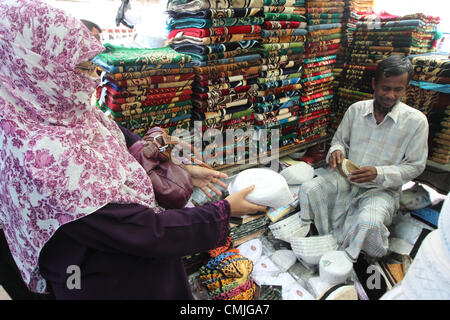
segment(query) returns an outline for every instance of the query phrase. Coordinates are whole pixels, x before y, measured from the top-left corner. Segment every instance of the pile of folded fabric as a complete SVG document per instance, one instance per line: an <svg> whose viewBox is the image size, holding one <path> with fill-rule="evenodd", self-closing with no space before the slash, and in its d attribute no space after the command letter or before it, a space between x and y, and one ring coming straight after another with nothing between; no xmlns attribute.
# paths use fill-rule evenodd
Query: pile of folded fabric
<svg viewBox="0 0 450 320"><path fill-rule="evenodd" d="M259 236L265 232L269 223L269 219L265 213L264 214L248 215L243 216L239 217L232 217L230 221L230 233L231 239L233 246L237 247L242 243L252 239Z"/></svg>
<svg viewBox="0 0 450 320"><path fill-rule="evenodd" d="M341 45L338 52L334 72L334 82L335 102L338 96L336 94L342 80L342 74L347 57L348 51L353 40L353 33L356 28L356 23L366 16L373 13L374 0L344 0L345 4L343 11L344 13L342 21L342 30Z"/></svg>
<svg viewBox="0 0 450 320"><path fill-rule="evenodd" d="M343 16L344 6L344 1L324 1L308 0L306 4L307 8L308 26L308 31L307 44L305 52L304 68L302 78L303 91L301 98L301 103L302 109L299 121L302 124L299 126L298 137L298 141L308 141L318 138L326 134L326 130L330 121L329 117L333 96L333 86L334 74L333 70L339 50L341 39L341 21Z"/></svg>
<svg viewBox="0 0 450 320"><path fill-rule="evenodd" d="M371 79L374 75L375 69L378 62L391 55L401 55L406 56L412 54L430 52L434 51L433 46L436 36L436 29L440 19L437 17L426 16L421 13L403 16L396 16L385 13L381 13L376 15L368 15L358 22L355 30L348 60L343 75L342 85L338 93L343 95L345 99L339 99L335 121L332 127L337 127L345 111L351 104L371 95L373 91L371 85ZM347 89L347 91L340 90L343 88Z"/></svg>
<svg viewBox="0 0 450 320"><path fill-rule="evenodd" d="M430 141L429 159L444 165L450 163L450 60L447 54L442 54L434 53L409 56L414 70L411 83L404 98L404 102L409 105L420 110L428 116L430 131L429 143Z"/></svg>
<svg viewBox="0 0 450 320"><path fill-rule="evenodd" d="M435 112L437 108L445 109L449 103L450 83L450 60L447 54L425 54L409 56L414 70L411 83L404 98L404 102L411 106L421 110L424 114L428 115L433 108Z"/></svg>
<svg viewBox="0 0 450 320"><path fill-rule="evenodd" d="M277 129L279 133L278 147L282 148L291 145L296 142L298 114L300 107L301 72L303 63L303 55L307 32L305 0L264 0L264 11L265 19L262 29L262 45L261 52L262 62L258 84L258 101L255 106L255 128L258 134L262 128L270 132ZM260 153L272 149L271 137L267 144L259 144Z"/></svg>
<svg viewBox="0 0 450 320"><path fill-rule="evenodd" d="M195 77L192 100L193 104L192 114L195 121L201 122L202 132L212 129L216 129L213 134L209 133L210 141L202 145L204 161L213 166L238 161L235 149L242 146L242 141L232 141L226 144L225 129L239 129L246 130L253 127L254 116L253 111L253 106L256 101L257 81L261 61L258 49L261 44L261 26L264 20L263 0L250 0L220 1L204 0L186 1L174 0L168 2L167 6L169 15L168 26L170 30L168 44L176 51L190 56L194 67ZM248 144L248 140L243 143Z"/></svg>
<svg viewBox="0 0 450 320"><path fill-rule="evenodd" d="M192 108L191 97L192 92L191 85L194 79L194 75L190 57L179 53L168 47L153 49L129 48L105 44L106 49L92 60L103 71L101 85L97 88L97 104L105 112L109 113L116 122L141 136L145 134L150 127L159 126L165 128L169 134L176 128L189 129Z"/></svg>

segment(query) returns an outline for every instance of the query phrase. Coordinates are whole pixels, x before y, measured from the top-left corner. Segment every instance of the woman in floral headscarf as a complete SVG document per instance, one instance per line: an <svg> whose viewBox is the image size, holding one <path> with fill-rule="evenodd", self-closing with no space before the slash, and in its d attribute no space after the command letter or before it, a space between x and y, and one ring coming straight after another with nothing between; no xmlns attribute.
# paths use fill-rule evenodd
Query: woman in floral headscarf
<svg viewBox="0 0 450 320"><path fill-rule="evenodd" d="M12 255L28 288L34 292L43 293L49 290L48 282L57 298L108 299L132 298L145 299L171 299L192 297L180 257L191 253L209 250L226 242L229 214L242 214L263 209L245 201L244 197L252 189L230 196L225 200L194 208L164 211L156 202L151 182L145 171L128 151L136 136L119 128L115 123L89 104L90 96L95 84L89 73L90 60L104 49L101 45L78 20L38 0L0 0L0 158L0 221ZM70 270L81 271L80 287L67 285Z"/></svg>

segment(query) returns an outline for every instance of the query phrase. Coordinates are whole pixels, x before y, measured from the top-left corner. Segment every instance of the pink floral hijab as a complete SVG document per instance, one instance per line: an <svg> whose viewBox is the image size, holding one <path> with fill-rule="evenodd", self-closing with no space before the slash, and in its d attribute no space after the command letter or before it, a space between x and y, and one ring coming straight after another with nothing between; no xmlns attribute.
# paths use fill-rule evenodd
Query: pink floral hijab
<svg viewBox="0 0 450 320"><path fill-rule="evenodd" d="M0 0L0 221L12 254L25 282L33 292L46 292L46 283L38 269L38 257L42 248L60 226L90 214L109 203L137 203L161 211L155 200L151 182L145 171L128 152L123 135L117 125L89 103L95 84L89 77L75 69L76 64L89 60L104 49L101 45L77 19L38 0Z"/></svg>

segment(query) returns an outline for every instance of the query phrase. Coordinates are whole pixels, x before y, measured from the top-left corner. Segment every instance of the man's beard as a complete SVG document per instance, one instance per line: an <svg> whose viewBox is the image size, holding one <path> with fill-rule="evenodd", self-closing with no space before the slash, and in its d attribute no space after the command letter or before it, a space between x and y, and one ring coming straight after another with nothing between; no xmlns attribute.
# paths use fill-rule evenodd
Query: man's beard
<svg viewBox="0 0 450 320"><path fill-rule="evenodd" d="M393 106L397 103L395 103L389 107L385 107L381 106L379 102L377 100L375 96L374 103L374 109L380 113L384 115L385 115L391 111Z"/></svg>

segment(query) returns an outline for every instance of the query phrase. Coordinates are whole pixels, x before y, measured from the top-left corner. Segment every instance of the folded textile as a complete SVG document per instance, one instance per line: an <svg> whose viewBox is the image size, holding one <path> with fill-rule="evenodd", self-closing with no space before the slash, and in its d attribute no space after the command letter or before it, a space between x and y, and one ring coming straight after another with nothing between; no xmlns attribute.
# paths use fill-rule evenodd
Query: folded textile
<svg viewBox="0 0 450 320"><path fill-rule="evenodd" d="M258 91L258 96L263 97L267 95L274 95L279 94L285 92L291 92L289 91L296 92L296 90L298 90L302 89L302 85L300 84L296 84L292 85L289 85L276 88L267 89L264 91Z"/></svg>
<svg viewBox="0 0 450 320"><path fill-rule="evenodd" d="M175 11L192 11L205 9L224 8L259 8L263 7L263 0L235 0L231 1L225 0L195 0L187 2L168 0L167 6L168 10Z"/></svg>
<svg viewBox="0 0 450 320"><path fill-rule="evenodd" d="M197 28L206 28L217 27L232 26L255 25L261 25L264 21L264 17L238 17L234 18L227 18L205 19L196 19L192 18L180 19L174 19L168 18L167 24L169 29Z"/></svg>
<svg viewBox="0 0 450 320"><path fill-rule="evenodd" d="M99 66L105 71L109 73L114 73L137 72L142 72L150 70L167 69L166 74L176 74L176 70L179 68L192 68L192 63L179 63L167 64L163 62L156 64L129 65L119 66L114 66L106 64L103 60L97 59L98 55L91 61Z"/></svg>
<svg viewBox="0 0 450 320"><path fill-rule="evenodd" d="M299 65L286 68L281 68L273 70L265 71L261 71L260 74L261 77L269 78L274 76L278 76L291 74L298 73L302 70L303 66L301 64Z"/></svg>
<svg viewBox="0 0 450 320"><path fill-rule="evenodd" d="M326 19L335 18L339 18L339 19L343 17L343 14L341 13L312 13L308 12L307 17L309 19Z"/></svg>
<svg viewBox="0 0 450 320"><path fill-rule="evenodd" d="M185 90L181 91L175 92L156 94L144 95L131 95L127 97L115 97L111 95L106 95L106 100L109 101L114 104L120 104L136 102L148 101L154 99L161 99L190 96L188 97L190 97L193 91L191 90Z"/></svg>
<svg viewBox="0 0 450 320"><path fill-rule="evenodd" d="M259 34L261 31L261 26L257 25L246 25L242 26L219 27L199 29L201 28L195 28L175 29L169 32L168 39L176 38L180 34L189 36L203 38L201 37L217 36L231 34Z"/></svg>
<svg viewBox="0 0 450 320"><path fill-rule="evenodd" d="M179 11L175 11L169 10L168 12L169 16L175 19L197 18L202 19L209 19L222 18L229 17L227 18L238 17L263 16L264 12L263 8L216 8L214 9L206 9L195 11L184 11L186 10Z"/></svg>
<svg viewBox="0 0 450 320"><path fill-rule="evenodd" d="M289 56L280 56L282 57L286 57L286 61L285 59L284 61L276 62L270 62L269 59L264 58L262 62L263 63L260 68L260 72L267 71L273 71L271 70L290 68L297 66L303 65L303 59L289 60L287 60L292 58Z"/></svg>
<svg viewBox="0 0 450 320"><path fill-rule="evenodd" d="M295 84L302 83L302 78L300 77L297 78L287 79L284 80L272 81L265 82L264 84L259 84L259 86L260 90L264 90L281 87Z"/></svg>
<svg viewBox="0 0 450 320"><path fill-rule="evenodd" d="M223 77L224 78L228 78L238 76L244 76L243 78L238 80L248 79L247 78L249 77L244 75L248 75L258 74L260 67L258 64L257 66L253 66L235 69L236 70L223 71L206 73L204 74L196 74L196 80L199 81L213 80L217 80L217 82L221 82Z"/></svg>
<svg viewBox="0 0 450 320"><path fill-rule="evenodd" d="M191 110L192 109L188 108L190 109L174 111L176 110L167 110L164 112L155 112L143 113L127 116L114 116L115 121L125 122L129 122L133 121L137 119L146 119L148 122L153 123L164 121L165 123L168 119L184 117L186 115L190 114Z"/></svg>
<svg viewBox="0 0 450 320"><path fill-rule="evenodd" d="M195 61L195 60L191 63L195 66L201 66L199 67L218 65L223 65L233 63L237 63L241 62L259 60L261 55L257 54L252 54L250 55L243 55L234 57L215 60L205 61Z"/></svg>
<svg viewBox="0 0 450 320"><path fill-rule="evenodd" d="M215 99L220 97L229 95L233 94L237 94L251 91L252 92L256 92L257 88L259 87L255 84L251 85L247 85L228 89L223 89L215 90L205 93L197 93L197 92L192 95L192 98L198 100L202 100Z"/></svg>
<svg viewBox="0 0 450 320"><path fill-rule="evenodd" d="M312 25L308 25L307 28L309 31L313 31L329 29L341 28L341 23L332 23L328 24L324 24Z"/></svg>
<svg viewBox="0 0 450 320"><path fill-rule="evenodd" d="M100 97L102 91L106 91L109 96L115 99L140 96L145 96L159 94L170 93L174 95L186 94L190 94L192 88L174 87L167 88L149 89L142 89L124 90L124 88L120 87L116 89L107 84L103 84L97 88L97 97Z"/></svg>
<svg viewBox="0 0 450 320"><path fill-rule="evenodd" d="M193 83L193 80L186 80L182 81L172 82L159 83L142 85L134 87L129 87L129 90L153 89L162 88L185 87L183 88L185 88L189 86ZM107 79L106 78L104 82L108 83L113 89L117 90L122 87L117 86L115 82L111 82Z"/></svg>
<svg viewBox="0 0 450 320"><path fill-rule="evenodd" d="M193 88L194 93L206 93L218 90L229 89L245 86L249 85L256 84L257 80L256 78L252 78L252 79L237 81L226 83L224 83L224 82L211 85L207 85L199 86L195 85Z"/></svg>
<svg viewBox="0 0 450 320"><path fill-rule="evenodd" d="M199 38L200 37L186 35L180 33L175 37L169 40L168 43L170 45L174 44L187 43L202 45L218 44L226 42L240 42L260 39L260 34L229 34Z"/></svg>
<svg viewBox="0 0 450 320"><path fill-rule="evenodd" d="M110 83L114 83L118 87L135 87L153 84L157 83L176 82L186 80L190 80L194 79L195 75L194 73L189 73L187 74L174 75L162 76L152 76L148 77L131 79L127 80L117 80L106 77Z"/></svg>
<svg viewBox="0 0 450 320"><path fill-rule="evenodd" d="M298 36L305 35L307 34L307 30L298 28L296 29L292 28L294 29L285 29L265 30L261 30L261 36L264 38L276 37L285 36Z"/></svg>
<svg viewBox="0 0 450 320"><path fill-rule="evenodd" d="M308 26L306 22L294 21L264 21L263 25L263 29L298 29L296 28L304 29Z"/></svg>
<svg viewBox="0 0 450 320"><path fill-rule="evenodd" d="M231 71L248 67L254 66L259 64L261 60L254 60L250 61L247 61L222 65L210 66L198 67L194 67L195 72L198 74L205 74L218 72L225 71Z"/></svg>
<svg viewBox="0 0 450 320"><path fill-rule="evenodd" d="M118 80L122 80L140 78L152 76L171 75L175 75L187 73L193 73L193 68L192 67L188 68L183 68L163 69L159 69L142 71L130 72L108 73L106 75L113 79Z"/></svg>
<svg viewBox="0 0 450 320"><path fill-rule="evenodd" d="M273 75L269 77L263 78L258 78L258 84L260 85L268 83L272 83L277 81L281 81L293 79L301 78L302 74L301 72L297 72L299 73L295 73L283 75Z"/></svg>
<svg viewBox="0 0 450 320"><path fill-rule="evenodd" d="M324 29L312 31L309 31L308 34L311 38L321 37L321 36L333 34L340 34L341 30L341 29L339 26L338 28Z"/></svg>
<svg viewBox="0 0 450 320"><path fill-rule="evenodd" d="M263 46L264 48L264 44L270 44L289 43L303 43L306 41L306 37L303 35L296 36L292 35L288 36L277 36L265 38L261 39L263 40ZM288 47L292 47L294 46L290 46ZM299 46L301 45L296 45Z"/></svg>
<svg viewBox="0 0 450 320"><path fill-rule="evenodd" d="M167 107L168 105L149 106L147 107L133 109L116 111L110 109L112 116L116 119L120 117L130 117L142 114L146 114L150 113L157 114L164 114L170 112L177 112L185 110L191 110L192 108L190 101L183 101L185 102L170 104L171 105L179 105L177 106Z"/></svg>
<svg viewBox="0 0 450 320"><path fill-rule="evenodd" d="M169 47L151 49L143 48L131 48L118 46L106 43L108 44L104 44L105 50L97 55L92 61L94 63L101 62L101 65L118 66L152 65L162 65L166 64L169 65L184 64L190 62L190 57L186 55L178 53Z"/></svg>
<svg viewBox="0 0 450 320"><path fill-rule="evenodd" d="M227 43L208 45L186 44L174 44L170 46L174 49L179 52L200 54L204 55L208 54L224 52L237 50L242 49L248 49L260 46L262 40L250 40L252 41L247 41Z"/></svg>
<svg viewBox="0 0 450 320"><path fill-rule="evenodd" d="M340 13L344 12L345 8L343 7L321 7L323 8L315 7L311 7L307 9L308 14L311 13Z"/></svg>
<svg viewBox="0 0 450 320"><path fill-rule="evenodd" d="M185 101L191 99L191 95L182 96L163 98L152 98L147 100L141 101L131 102L119 104L114 103L110 100L106 98L106 106L112 110L116 111L123 110L141 108L148 106L153 106L157 105L168 104Z"/></svg>
<svg viewBox="0 0 450 320"><path fill-rule="evenodd" d="M305 15L306 13L306 8L302 7L297 7L291 6L293 7L285 6L274 6L270 5L272 6L264 6L263 8L265 13L283 13L290 14Z"/></svg>
<svg viewBox="0 0 450 320"><path fill-rule="evenodd" d="M243 49L237 50L218 53L214 53L206 55L202 55L194 54L190 53L193 62L196 61L209 61L222 59L227 58L231 58L237 56L251 54L258 54L259 52L259 48L252 48L248 49Z"/></svg>
<svg viewBox="0 0 450 320"><path fill-rule="evenodd" d="M301 46L299 47L293 47L281 49L277 49L270 51L262 51L261 53L261 57L266 58L270 58L278 56L291 55L300 54L298 53L302 53L306 50Z"/></svg>
<svg viewBox="0 0 450 320"><path fill-rule="evenodd" d="M270 51L283 49L294 48L302 48L306 45L305 44L304 42L291 42L287 43L266 43L262 44L262 48L265 50Z"/></svg>
<svg viewBox="0 0 450 320"><path fill-rule="evenodd" d="M312 19L308 20L308 29L310 30L314 30L313 27L318 25L337 24L341 22L341 20L340 18L337 18L333 19Z"/></svg>
<svg viewBox="0 0 450 320"><path fill-rule="evenodd" d="M305 16L301 15L285 13L264 12L265 20L268 21L293 21L306 22L307 20Z"/></svg>
<svg viewBox="0 0 450 320"><path fill-rule="evenodd" d="M312 7L343 7L345 6L345 2L343 1L307 1L306 4L306 6L308 9Z"/></svg>
<svg viewBox="0 0 450 320"><path fill-rule="evenodd" d="M304 7L306 2L306 0L264 0L264 6L272 6L270 5L277 6L296 7Z"/></svg>

